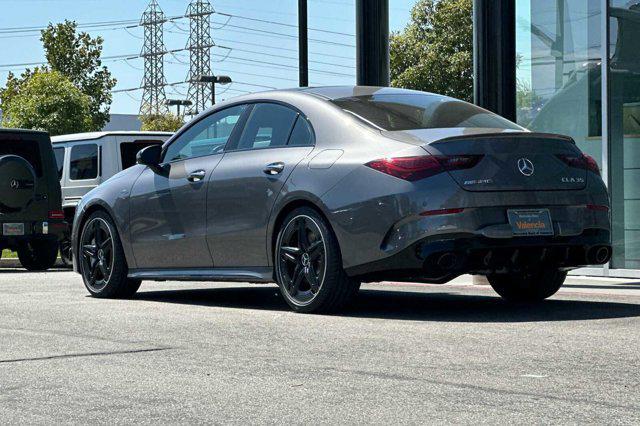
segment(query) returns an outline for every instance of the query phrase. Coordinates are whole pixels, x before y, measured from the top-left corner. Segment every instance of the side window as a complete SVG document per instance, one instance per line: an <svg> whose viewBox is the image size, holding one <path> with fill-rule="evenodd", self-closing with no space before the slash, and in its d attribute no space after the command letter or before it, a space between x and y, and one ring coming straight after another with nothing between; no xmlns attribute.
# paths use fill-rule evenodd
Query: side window
<svg viewBox="0 0 640 426"><path fill-rule="evenodd" d="M242 114L247 107L246 105L239 105L222 110L207 117L201 120L188 129L170 145L165 153L164 162L168 162L209 155L222 152L226 144Z"/></svg>
<svg viewBox="0 0 640 426"><path fill-rule="evenodd" d="M288 139L295 121L298 114L296 111L278 104L264 103L255 105L247 122L244 129L238 145L238 149L258 149L286 145Z"/></svg>
<svg viewBox="0 0 640 426"><path fill-rule="evenodd" d="M70 159L70 165L69 176L71 180L81 180L94 179L98 177L98 144L86 144L84 145L76 145L71 148Z"/></svg>
<svg viewBox="0 0 640 426"><path fill-rule="evenodd" d="M293 146L306 146L313 145L314 141L313 136L309 122L302 116L300 115L296 121L294 128L289 139L288 145Z"/></svg>
<svg viewBox="0 0 640 426"><path fill-rule="evenodd" d="M62 178L64 162L65 147L58 147L60 148L55 148L53 149L57 166L58 178L58 180Z"/></svg>

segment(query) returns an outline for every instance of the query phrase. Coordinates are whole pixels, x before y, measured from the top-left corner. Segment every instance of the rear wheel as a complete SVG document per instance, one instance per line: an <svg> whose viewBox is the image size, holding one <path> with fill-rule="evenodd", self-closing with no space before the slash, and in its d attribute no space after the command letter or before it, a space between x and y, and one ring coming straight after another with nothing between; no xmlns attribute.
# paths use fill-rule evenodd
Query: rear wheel
<svg viewBox="0 0 640 426"><path fill-rule="evenodd" d="M274 261L276 268L276 278L282 294L289 306L298 312L326 312L337 311L346 305L357 293L360 283L348 277L342 267L342 261L337 240L326 221L313 209L304 207L295 210L286 217L279 232L274 253Z"/></svg>
<svg viewBox="0 0 640 426"><path fill-rule="evenodd" d="M125 298L133 296L140 287L141 281L127 278L128 270L123 250L114 224L109 215L99 210L91 215L82 228L79 247L79 267L85 286L92 296L102 298Z"/></svg>
<svg viewBox="0 0 640 426"><path fill-rule="evenodd" d="M71 241L66 238L60 242L59 247L60 256L62 263L65 267L71 267L73 263L72 256L71 245Z"/></svg>
<svg viewBox="0 0 640 426"><path fill-rule="evenodd" d="M501 274L493 274L487 276L489 282L493 289L504 299L511 302L524 302L526 303L539 302L554 295L561 287L566 279L567 273L556 269L541 269L536 271Z"/></svg>
<svg viewBox="0 0 640 426"><path fill-rule="evenodd" d="M17 250L19 259L23 267L30 271L43 271L49 269L54 266L57 259L58 247L57 241L53 240L32 240L21 245Z"/></svg>

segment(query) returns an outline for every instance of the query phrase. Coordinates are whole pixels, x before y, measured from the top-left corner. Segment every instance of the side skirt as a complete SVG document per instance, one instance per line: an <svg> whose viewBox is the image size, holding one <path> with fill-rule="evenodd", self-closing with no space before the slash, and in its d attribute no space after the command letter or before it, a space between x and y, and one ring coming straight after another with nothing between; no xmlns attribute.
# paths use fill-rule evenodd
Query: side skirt
<svg viewBox="0 0 640 426"><path fill-rule="evenodd" d="M228 268L223 268L203 269L199 268L189 269L130 269L128 277L134 279L165 281L171 280L178 281L221 281L244 282L266 283L273 282L273 269L269 267L257 267L240 269Z"/></svg>

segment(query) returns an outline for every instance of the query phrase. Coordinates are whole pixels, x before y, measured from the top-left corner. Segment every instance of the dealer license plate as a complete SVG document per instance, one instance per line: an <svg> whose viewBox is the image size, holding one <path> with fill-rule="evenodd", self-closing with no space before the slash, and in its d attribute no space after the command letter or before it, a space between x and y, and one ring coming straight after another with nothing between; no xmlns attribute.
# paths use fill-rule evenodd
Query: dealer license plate
<svg viewBox="0 0 640 426"><path fill-rule="evenodd" d="M534 209L530 210L507 210L508 218L514 235L523 236L541 236L554 235L553 227L549 210L547 209Z"/></svg>

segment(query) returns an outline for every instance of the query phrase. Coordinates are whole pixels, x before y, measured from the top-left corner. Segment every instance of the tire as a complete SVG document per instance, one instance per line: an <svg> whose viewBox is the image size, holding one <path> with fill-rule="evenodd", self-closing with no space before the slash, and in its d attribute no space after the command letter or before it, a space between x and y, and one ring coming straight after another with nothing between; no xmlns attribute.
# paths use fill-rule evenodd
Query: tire
<svg viewBox="0 0 640 426"><path fill-rule="evenodd" d="M115 226L110 216L105 211L95 211L86 221L83 225L80 235L78 263L85 287L93 297L102 298L130 298L135 294L141 285L141 280L127 278L128 268L123 249Z"/></svg>
<svg viewBox="0 0 640 426"><path fill-rule="evenodd" d="M279 230L274 251L274 261L277 281L283 298L294 311L304 313L336 312L345 307L357 294L360 283L347 276L343 268L340 250L336 237L325 219L312 208L302 207L291 212L285 219Z"/></svg>
<svg viewBox="0 0 640 426"><path fill-rule="evenodd" d="M531 303L540 302L554 295L561 287L566 279L567 273L556 269L542 269L538 271L527 273L519 273L495 274L487 276L489 282L493 289L504 299L510 302L521 303Z"/></svg>
<svg viewBox="0 0 640 426"><path fill-rule="evenodd" d="M32 240L20 246L17 251L19 260L24 268L30 271L44 271L53 267L56 261L58 252L58 245L56 240Z"/></svg>
<svg viewBox="0 0 640 426"><path fill-rule="evenodd" d="M16 213L21 211L34 199L36 192L36 175L33 166L25 159L19 156L13 155L2 155L0 158L0 212L5 213Z"/></svg>
<svg viewBox="0 0 640 426"><path fill-rule="evenodd" d="M66 238L60 242L59 245L60 258L63 266L68 268L72 267L73 263L71 248L71 241Z"/></svg>

